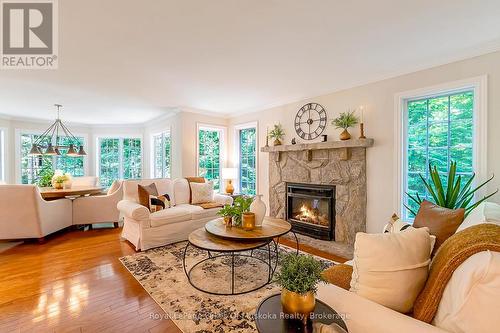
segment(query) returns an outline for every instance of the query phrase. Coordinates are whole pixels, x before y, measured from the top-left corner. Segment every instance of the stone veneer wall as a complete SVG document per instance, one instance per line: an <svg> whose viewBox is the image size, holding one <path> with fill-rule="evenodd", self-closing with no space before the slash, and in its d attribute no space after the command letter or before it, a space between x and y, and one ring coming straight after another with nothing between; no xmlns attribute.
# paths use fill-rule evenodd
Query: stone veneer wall
<svg viewBox="0 0 500 333"><path fill-rule="evenodd" d="M342 149L326 149L312 150L312 158L308 162L307 151L293 151L271 152L269 160L270 208L270 215L279 218L285 218L286 182L313 184L327 184L336 186L336 214L335 241L350 244L354 243L356 233L366 230L366 148L350 148L351 154L350 159L342 160Z"/></svg>

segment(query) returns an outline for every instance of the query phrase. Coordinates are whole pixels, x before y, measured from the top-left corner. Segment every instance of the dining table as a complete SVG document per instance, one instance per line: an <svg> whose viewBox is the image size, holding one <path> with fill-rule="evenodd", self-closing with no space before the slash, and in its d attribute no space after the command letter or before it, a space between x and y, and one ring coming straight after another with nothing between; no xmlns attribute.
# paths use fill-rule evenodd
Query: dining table
<svg viewBox="0 0 500 333"><path fill-rule="evenodd" d="M97 186L72 186L71 188L65 189L58 189L51 187L41 187L39 188L42 198L46 200L53 200L70 197L73 198L81 196L94 195L102 194L105 187Z"/></svg>

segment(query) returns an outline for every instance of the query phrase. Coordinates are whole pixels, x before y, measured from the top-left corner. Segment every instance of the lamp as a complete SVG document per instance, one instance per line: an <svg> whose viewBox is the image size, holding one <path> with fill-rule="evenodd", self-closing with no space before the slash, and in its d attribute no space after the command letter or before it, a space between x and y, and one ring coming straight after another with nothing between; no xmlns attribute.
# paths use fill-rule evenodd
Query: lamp
<svg viewBox="0 0 500 333"><path fill-rule="evenodd" d="M238 169L236 168L222 168L222 178L223 180L227 180L226 189L225 188L226 193L231 194L231 196L234 192L234 188L231 181L238 178Z"/></svg>
<svg viewBox="0 0 500 333"><path fill-rule="evenodd" d="M78 153L75 151L74 146L75 145L71 144L70 143L69 148L66 154L68 156L78 156Z"/></svg>

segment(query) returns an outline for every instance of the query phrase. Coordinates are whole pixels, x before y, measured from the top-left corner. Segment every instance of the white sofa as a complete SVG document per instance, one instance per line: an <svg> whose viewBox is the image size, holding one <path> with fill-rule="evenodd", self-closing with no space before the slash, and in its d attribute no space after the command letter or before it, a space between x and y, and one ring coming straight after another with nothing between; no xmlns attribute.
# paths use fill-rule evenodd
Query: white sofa
<svg viewBox="0 0 500 333"><path fill-rule="evenodd" d="M45 201L40 194L38 187L34 185L0 185L0 239L16 239L37 238L42 239L47 235L72 225L72 204L71 200L65 199L50 201Z"/></svg>
<svg viewBox="0 0 500 333"><path fill-rule="evenodd" d="M340 314L346 316L346 324L350 333L387 333L452 332L456 333L497 332L500 325L500 317L498 313L500 306L500 253L496 252L484 251L471 256L455 270L443 293L434 321L431 325L395 311L331 284L319 285L317 297L332 307ZM500 225L500 206L489 203L483 203L465 220L457 231L458 232L468 227L482 223L492 223ZM491 211L496 210L495 216L488 217L481 213L483 209Z"/></svg>
<svg viewBox="0 0 500 333"><path fill-rule="evenodd" d="M117 206L124 218L124 223L122 233L122 238L126 239L135 246L136 250L144 250L185 240L191 232L203 226L209 220L215 218L219 208L206 209L190 204L190 191L189 184L186 179L145 179L141 180L123 180L123 198ZM156 184L159 195L168 194L171 199L172 207L152 213L144 206L138 204L138 185L148 185L152 183ZM214 201L223 204L232 204L232 197L220 194L214 194Z"/></svg>

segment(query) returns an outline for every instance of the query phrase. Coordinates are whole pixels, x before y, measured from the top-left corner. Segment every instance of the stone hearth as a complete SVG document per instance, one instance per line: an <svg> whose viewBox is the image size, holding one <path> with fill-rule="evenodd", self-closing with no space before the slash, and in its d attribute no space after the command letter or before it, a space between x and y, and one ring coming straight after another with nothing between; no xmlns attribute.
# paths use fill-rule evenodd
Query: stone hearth
<svg viewBox="0 0 500 333"><path fill-rule="evenodd" d="M335 241L352 245L355 239L355 233L366 230L366 148L373 145L373 139L365 139L361 140L355 140L318 143L269 147L263 147L261 151L270 153L269 164L269 192L270 215L279 218L285 218L286 182L310 184L327 184L336 186L336 201L335 208L336 212Z"/></svg>

